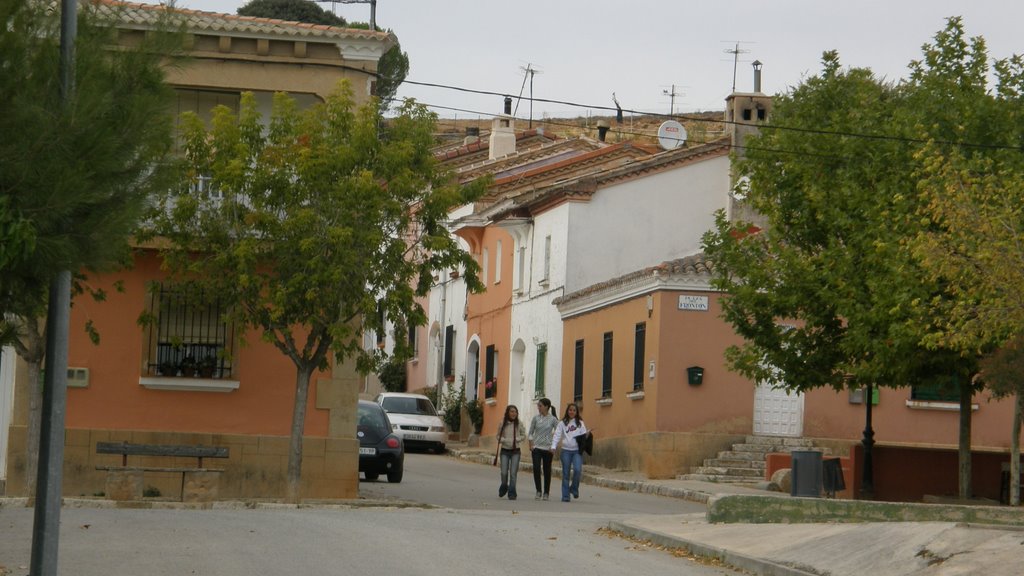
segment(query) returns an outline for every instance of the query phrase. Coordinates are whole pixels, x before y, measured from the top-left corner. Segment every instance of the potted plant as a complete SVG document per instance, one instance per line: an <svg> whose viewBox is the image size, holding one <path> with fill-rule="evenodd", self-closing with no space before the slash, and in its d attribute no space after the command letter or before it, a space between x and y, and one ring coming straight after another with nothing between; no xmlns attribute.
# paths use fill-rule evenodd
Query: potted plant
<svg viewBox="0 0 1024 576"><path fill-rule="evenodd" d="M201 378L213 378L216 372L218 365L218 359L216 355L207 355L198 362L198 371Z"/></svg>
<svg viewBox="0 0 1024 576"><path fill-rule="evenodd" d="M175 377L178 373L178 365L174 362L170 360L165 360L158 365L158 372L160 376L171 377Z"/></svg>
<svg viewBox="0 0 1024 576"><path fill-rule="evenodd" d="M483 403L478 399L466 399L464 406L468 417L473 426L474 434L480 434L484 419Z"/></svg>
<svg viewBox="0 0 1024 576"><path fill-rule="evenodd" d="M181 360L180 368L182 376L189 378L194 377L198 368L198 364L194 356L188 355Z"/></svg>

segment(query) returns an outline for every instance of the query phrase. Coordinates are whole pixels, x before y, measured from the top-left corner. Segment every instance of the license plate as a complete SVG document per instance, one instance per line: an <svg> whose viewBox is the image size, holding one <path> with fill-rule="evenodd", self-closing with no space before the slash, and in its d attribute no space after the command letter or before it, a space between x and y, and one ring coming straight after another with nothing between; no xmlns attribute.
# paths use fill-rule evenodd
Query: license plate
<svg viewBox="0 0 1024 576"><path fill-rule="evenodd" d="M405 433L404 436L405 439L416 440L422 440L425 438L424 435L420 434L413 434Z"/></svg>
<svg viewBox="0 0 1024 576"><path fill-rule="evenodd" d="M376 448L370 447L360 447L359 452L360 455L375 455L376 453Z"/></svg>

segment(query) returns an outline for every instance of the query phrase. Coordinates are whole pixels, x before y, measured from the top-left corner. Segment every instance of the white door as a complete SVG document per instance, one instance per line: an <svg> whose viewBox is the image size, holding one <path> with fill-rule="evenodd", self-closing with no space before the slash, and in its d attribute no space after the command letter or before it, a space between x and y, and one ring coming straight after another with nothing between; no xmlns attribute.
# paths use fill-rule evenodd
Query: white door
<svg viewBox="0 0 1024 576"><path fill-rule="evenodd" d="M761 384L756 387L754 410L754 434L759 435L798 437L802 435L802 422L804 398L801 392L788 392L784 389L777 389L768 384Z"/></svg>
<svg viewBox="0 0 1024 576"><path fill-rule="evenodd" d="M2 347L0 351L0 480L4 480L6 476L8 435L13 413L14 368L16 360L16 354L12 347Z"/></svg>

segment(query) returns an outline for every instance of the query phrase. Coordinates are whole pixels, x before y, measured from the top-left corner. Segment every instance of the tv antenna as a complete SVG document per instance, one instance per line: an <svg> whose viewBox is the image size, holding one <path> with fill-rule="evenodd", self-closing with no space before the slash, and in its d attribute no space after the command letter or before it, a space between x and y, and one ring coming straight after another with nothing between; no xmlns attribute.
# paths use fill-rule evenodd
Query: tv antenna
<svg viewBox="0 0 1024 576"><path fill-rule="evenodd" d="M686 94L675 90L682 87L672 84L669 90L662 89L662 94L670 97L670 116L674 114L674 104L676 96L682 96Z"/></svg>
<svg viewBox="0 0 1024 576"><path fill-rule="evenodd" d="M535 74L543 73L543 72L533 67L531 63L527 63L526 67L520 66L520 70L524 73L524 78L513 115L517 112L519 103L522 97L522 94L528 79L530 89L529 98L530 102L529 119L529 123L528 127L532 129L533 111L533 79Z"/></svg>
<svg viewBox="0 0 1024 576"><path fill-rule="evenodd" d="M739 55L742 54L749 53L750 50L740 48L740 44L749 44L753 42L745 41L728 41L734 44L733 48L728 48L722 51L725 53L733 55L733 71L732 92L736 92L736 79L737 67L739 60Z"/></svg>

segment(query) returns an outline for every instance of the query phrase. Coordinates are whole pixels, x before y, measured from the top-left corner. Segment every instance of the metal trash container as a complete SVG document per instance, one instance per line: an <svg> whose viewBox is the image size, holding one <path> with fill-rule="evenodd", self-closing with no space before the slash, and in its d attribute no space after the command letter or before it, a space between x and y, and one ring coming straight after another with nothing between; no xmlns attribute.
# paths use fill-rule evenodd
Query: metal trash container
<svg viewBox="0 0 1024 576"><path fill-rule="evenodd" d="M827 498L835 498L836 492L844 490L846 487L840 458L823 459L823 469L822 478L823 490Z"/></svg>
<svg viewBox="0 0 1024 576"><path fill-rule="evenodd" d="M794 450L791 454L791 496L798 497L820 497L822 484L822 455L820 451L800 450Z"/></svg>

